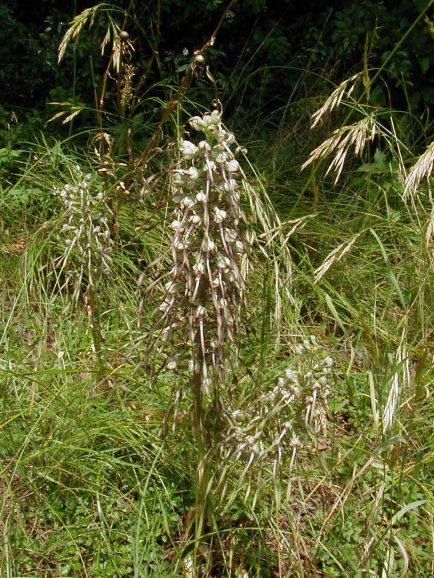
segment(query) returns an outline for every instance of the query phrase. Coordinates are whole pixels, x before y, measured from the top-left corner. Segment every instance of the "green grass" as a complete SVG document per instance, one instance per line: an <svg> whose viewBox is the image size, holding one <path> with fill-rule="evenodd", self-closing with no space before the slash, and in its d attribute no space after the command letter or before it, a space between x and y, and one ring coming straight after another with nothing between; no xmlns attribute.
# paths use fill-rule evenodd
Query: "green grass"
<svg viewBox="0 0 434 578"><path fill-rule="evenodd" d="M82 298L75 305L57 277L56 260L62 251L61 208L50 192L70 181L74 163L88 170L92 162L59 142L20 153L1 173L2 203L0 258L1 302L0 341L0 575L7 577L145 577L189 576L188 563L196 564L195 575L201 576L201 565L207 566L209 576L363 577L432 576L434 527L432 475L434 470L433 341L434 316L432 247L424 240L432 208L422 186L417 206L405 206L400 197L402 190L393 173L345 172L337 188L319 172L314 185L307 174L299 175L297 158L284 165L280 159L292 155L291 143L285 138L269 145L271 163L256 164L268 181L267 193L279 209L279 225L270 205L258 203L264 191L258 177L253 178L245 210L256 219L255 230L265 251L255 249L240 355L232 386L232 405L258 423L264 450L248 467L224 446L215 455L213 492L210 498L212 521L206 526L202 544L196 544L190 522L195 506L196 450L191 429L187 378L162 371L153 376L145 358L147 338L161 294L157 279L170 260L164 178L159 180L151 195L133 195L122 205L110 276L97 288L104 365L96 363L90 319ZM316 361L330 355L335 360L327 416L320 432L305 428L303 409L279 413L270 421L266 397L289 366L304 379ZM276 451L267 451L285 419L291 420L303 443L294 462L288 452L276 467ZM186 393L175 429L167 411L183 378ZM313 334L319 350L297 355L295 347ZM320 267L338 246L350 249L331 260L329 269L319 276ZM267 227L280 234L267 247ZM395 403L390 406L392 388L399 389ZM391 419L385 418L388 399ZM144 291L156 280L154 291Z"/></svg>

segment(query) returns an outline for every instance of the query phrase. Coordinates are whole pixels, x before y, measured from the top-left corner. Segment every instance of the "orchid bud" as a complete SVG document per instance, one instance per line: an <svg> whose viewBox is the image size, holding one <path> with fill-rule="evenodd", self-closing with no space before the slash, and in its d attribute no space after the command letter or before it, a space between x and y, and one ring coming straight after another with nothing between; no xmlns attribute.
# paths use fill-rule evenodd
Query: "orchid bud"
<svg viewBox="0 0 434 578"><path fill-rule="evenodd" d="M233 160L227 162L225 166L228 171L231 172L237 172L240 168L238 161L234 159L231 159Z"/></svg>
<svg viewBox="0 0 434 578"><path fill-rule="evenodd" d="M211 151L211 147L207 141L200 141L198 145L198 149L203 152L204 151Z"/></svg>
<svg viewBox="0 0 434 578"><path fill-rule="evenodd" d="M185 140L181 142L180 151L184 159L189 160L193 159L196 154L198 150L196 146L191 142L186 140Z"/></svg>
<svg viewBox="0 0 434 578"><path fill-rule="evenodd" d="M193 271L197 274L201 274L205 272L205 266L203 262L197 262L193 267Z"/></svg>
<svg viewBox="0 0 434 578"><path fill-rule="evenodd" d="M187 196L183 198L181 202L181 207L184 208L190 208L195 204L194 200L190 197Z"/></svg>
<svg viewBox="0 0 434 578"><path fill-rule="evenodd" d="M226 211L218 208L217 207L214 211L214 221L217 223L221 223L226 219L227 215Z"/></svg>
<svg viewBox="0 0 434 578"><path fill-rule="evenodd" d="M196 195L196 202L201 203L203 203L207 201L207 197L206 197L205 193L201 192Z"/></svg>
<svg viewBox="0 0 434 578"><path fill-rule="evenodd" d="M195 214L194 214L189 217L189 221L194 224L197 225L201 222L201 219L199 215Z"/></svg>
<svg viewBox="0 0 434 578"><path fill-rule="evenodd" d="M187 172L188 177L192 180L195 181L199 179L200 175L199 170L194 167L190 167Z"/></svg>

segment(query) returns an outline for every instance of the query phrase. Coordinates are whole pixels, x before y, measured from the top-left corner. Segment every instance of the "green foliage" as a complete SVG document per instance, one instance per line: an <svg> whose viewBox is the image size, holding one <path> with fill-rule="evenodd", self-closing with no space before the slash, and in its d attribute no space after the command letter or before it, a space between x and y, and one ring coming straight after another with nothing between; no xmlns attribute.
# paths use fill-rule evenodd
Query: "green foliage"
<svg viewBox="0 0 434 578"><path fill-rule="evenodd" d="M44 100L47 93L47 85L61 84L67 80L59 71L56 65L56 56L58 44L66 24L65 13L50 5L51 14L45 13L45 18L42 22L39 17L34 20L30 17L25 19L15 14L19 7L2 3L0 10L0 16L2 23L0 38L1 43L0 54L2 65L0 69L0 96L3 103L15 109L19 107L33 108L40 100Z"/></svg>
<svg viewBox="0 0 434 578"><path fill-rule="evenodd" d="M289 366L307 383L318 353L296 352L303 337L314 334L321 345L319 360L331 355L337 360L327 413L327 431L306 438L292 467L275 468L275 452L262 452L253 467L261 477L243 474L245 463L226 453L228 488L225 499L211 498L215 523L206 539L212 549L211 575L222 576L244 571L254 576L361 576L367 571L392 576L403 570L430 577L430 540L432 445L429 430L433 409L425 394L433 379L429 330L432 325L432 268L425 243L428 195L420 189L418 209L403 206L392 168L379 151L369 163L359 161L351 172L345 167L337 191L320 174L316 213L287 238L296 261L292 292L297 302L284 308L279 344L274 346L272 325L263 321L271 302L263 295L269 269L257 259L249 298L252 315L249 340L243 345L232 404L249 417L244 426L262 433L257 442L273 441L280 420L291 420L290 406L285 416L269 405L277 380ZM2 285L2 331L0 347L2 452L1 499L2 546L0 564L4 575L151 576L185 575L185 566L194 547L186 519L194 505L195 451L185 404L180 406L180 422L175 432L168 427L165 442L158 436L171 398L172 377L161 371L152 384L143 367L143 333L152 325L151 311L161 300L148 294L142 308L142 329L137 328L138 298L136 283L143 258L150 264L170 246L163 229L154 231L147 198L137 198L123 205L109 284L99 288L105 368L96 372L92 352L92 337L86 311L67 307L72 295L53 287L51 271L60 250L58 203L51 195L52 211L35 213L26 223L16 209L8 214L8 234L0 246ZM27 164L20 183L49 183L51 191L62 188L74 172L77 163L90 167L87 161L59 145L32 150L32 157L50 159L50 163ZM404 380L391 431L382 434L382 418L395 375ZM282 204L292 222L312 211L308 195ZM319 281L314 284L315 273L339 243L346 245L359 234L349 251L331 264ZM156 225L164 222L165 206L151 210ZM414 367L410 381L403 369L407 359ZM273 175L274 191L281 191L280 174ZM26 237L26 245L17 248L19 237ZM288 167L282 167L282 178L288 179ZM50 224L37 232L46 218ZM403 345L407 355L397 355Z"/></svg>
<svg viewBox="0 0 434 578"><path fill-rule="evenodd" d="M174 0L164 4L160 16L138 4L127 14L128 36L120 36L126 5L115 2L75 20L81 34L65 43L64 65L71 68L53 90L61 105L58 120L70 116L70 140L55 139L37 116L29 123L0 108L0 432L0 574L6 576L157 576L284 576L292 577L432 576L433 462L433 304L432 127L415 114L417 73L405 63L417 60L422 76L430 72L424 57L425 35L419 45L403 38L425 6L388 8L388 4L361 3L359 26L349 27L356 14L349 5L323 19L306 13L305 55L293 55L296 65L312 63L300 73L286 64L297 38L287 34L299 20L289 23L264 1L240 2L225 19L215 46L204 52L210 71L191 52L206 41L225 5L211 1L189 6ZM238 147L236 161L229 146L234 139L217 114L193 117L192 127L202 129L209 142L193 143L186 112L200 109L196 95L208 102L216 89L233 92L229 107L251 142L249 153ZM333 48L344 69L360 57L366 70L340 84L314 116L315 130L309 131L308 118L328 78L313 79L330 54L320 33L334 27ZM400 65L408 112L382 108L377 81L366 77L369 62L385 64L391 79ZM237 305L247 261L236 258L234 230L242 223L252 231L243 247L251 261L247 310L232 309L215 295ZM178 341L149 357L149 336L159 332L157 310ZM92 74L85 63L72 85L62 86L79 60L98 53L107 30L111 36ZM245 31L253 32L240 59L232 59ZM20 13L2 8L8 27L18 24ZM90 80L96 84L99 103L83 97ZM183 54L187 16L192 19L189 54ZM192 352L203 362L193 377L187 361ZM169 54L171 26L179 28L178 44ZM230 337L238 354L222 358ZM192 410L191 393L195 386L201 402ZM368 36L370 53L356 53ZM409 18L393 30L397 13ZM374 15L380 15L389 28L379 29ZM53 11L53 32L63 17ZM288 99L288 89L296 88L297 102ZM270 99L285 105L274 114ZM143 85L138 71L150 65ZM299 171L313 149L308 170ZM170 24L166 8L178 16Z"/></svg>
<svg viewBox="0 0 434 578"><path fill-rule="evenodd" d="M347 66L352 61L359 61L368 58L370 65L376 68L383 68L388 90L377 86L374 95L374 104L387 105L391 92L393 105L400 106L407 104L403 99L411 93L411 107L415 110L420 110L433 104L434 100L434 89L431 85L429 69L434 65L432 53L432 41L428 28L420 16L427 12L431 3L427 1L398 4L394 2L373 2L367 0L356 5L350 5L336 12L333 18L331 36L339 59ZM365 45L365 54L362 53Z"/></svg>
<svg viewBox="0 0 434 578"><path fill-rule="evenodd" d="M339 80L363 62L376 69L384 67L383 74L388 90L378 83L372 95L372 102L386 107L391 97L395 107L405 107L411 91L411 108L419 114L434 100L429 74L433 64L430 32L421 15L428 9L429 1L401 3L365 0L357 5L329 6L316 2L306 7L283 2L278 6L264 0L246 0L234 4L224 18L215 46L208 52L207 63L228 109L237 121L248 111L263 110L268 114L284 105L300 91L302 96L318 83L318 73ZM103 77L107 62L101 59L101 44L109 27L115 25L126 30L134 42L136 78L143 81L147 99L141 98L140 108L148 113L155 107L155 102L146 107L149 96L164 99L186 70L193 52L205 44L228 4L223 2L201 2L188 6L178 0L161 3L159 12L156 7L144 8L139 4L118 0L101 6L88 34L81 34L66 52L62 66L56 66L58 44L68 25L68 17L51 2L45 3L36 19L31 10L19 9L14 1L2 7L4 26L2 85L4 89L3 101L9 106L30 105L29 96L34 104L44 107L46 101L80 103L86 108L95 108L94 92ZM207 106L213 92L204 73L192 91L195 101ZM114 104L117 90L108 87L106 103ZM300 81L300 69L305 69L304 79ZM107 44L102 52L109 58Z"/></svg>

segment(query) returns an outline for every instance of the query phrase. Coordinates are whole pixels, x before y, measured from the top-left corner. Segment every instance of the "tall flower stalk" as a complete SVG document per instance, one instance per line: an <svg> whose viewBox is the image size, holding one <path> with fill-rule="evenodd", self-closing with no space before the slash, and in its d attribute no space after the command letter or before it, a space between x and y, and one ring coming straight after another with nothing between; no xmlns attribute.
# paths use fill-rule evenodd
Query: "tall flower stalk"
<svg viewBox="0 0 434 578"><path fill-rule="evenodd" d="M172 180L174 209L171 227L173 231L172 244L173 265L160 308L162 312L162 338L170 346L172 354L167 361L167 368L176 372L187 371L191 385L192 405L192 427L198 454L197 494L197 510L201 515L195 530L200 533L207 501L210 477L209 449L225 411L225 398L228 394L231 378L231 354L237 351L240 325L240 315L245 293L245 273L248 264L246 235L243 230L244 215L240 206L240 167L235 157L239 149L233 151L234 135L223 128L220 111L215 110L211 113L189 119L191 127L203 136L198 145L187 139L180 142L180 162L174 171Z"/></svg>
<svg viewBox="0 0 434 578"><path fill-rule="evenodd" d="M81 298L89 320L92 337L92 348L98 364L102 367L102 337L100 325L100 313L98 287L103 277L110 274L112 262L111 257L112 250L109 226L110 212L103 193L99 188L97 183L90 174L84 175L77 166L74 176L75 183L66 185L55 192L64 207L61 216L63 225L60 231L60 240L63 247L63 253L56 261L58 279L65 278L60 290L72 289L72 304L77 305Z"/></svg>

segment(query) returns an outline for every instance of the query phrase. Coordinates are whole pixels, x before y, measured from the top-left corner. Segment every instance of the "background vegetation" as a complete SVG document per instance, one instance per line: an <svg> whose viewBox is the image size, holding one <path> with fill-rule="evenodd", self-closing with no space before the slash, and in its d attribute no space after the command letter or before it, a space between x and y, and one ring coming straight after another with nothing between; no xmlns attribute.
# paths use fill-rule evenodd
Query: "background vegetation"
<svg viewBox="0 0 434 578"><path fill-rule="evenodd" d="M434 568L433 475L433 267L434 209L432 194L433 143L431 109L434 98L432 1L271 3L264 0L182 2L66 2L42 1L35 7L11 0L0 5L0 301L0 575L10 578L29 576L154 577L178 576L289 577L432 576Z"/></svg>

